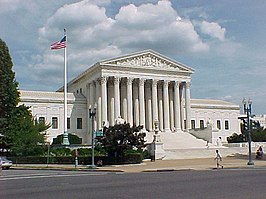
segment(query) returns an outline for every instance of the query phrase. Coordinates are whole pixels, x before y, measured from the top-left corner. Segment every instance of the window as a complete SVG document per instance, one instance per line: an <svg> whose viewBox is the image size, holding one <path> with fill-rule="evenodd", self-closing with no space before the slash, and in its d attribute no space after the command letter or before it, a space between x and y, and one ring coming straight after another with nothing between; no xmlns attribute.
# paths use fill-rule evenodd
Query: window
<svg viewBox="0 0 266 199"><path fill-rule="evenodd" d="M219 120L217 120L217 129L221 129L221 121Z"/></svg>
<svg viewBox="0 0 266 199"><path fill-rule="evenodd" d="M229 130L229 121L227 120L225 120L225 130Z"/></svg>
<svg viewBox="0 0 266 199"><path fill-rule="evenodd" d="M67 129L70 129L70 118L67 118Z"/></svg>
<svg viewBox="0 0 266 199"><path fill-rule="evenodd" d="M200 120L200 129L204 129L204 120Z"/></svg>
<svg viewBox="0 0 266 199"><path fill-rule="evenodd" d="M186 124L186 120L184 120L184 129L187 129Z"/></svg>
<svg viewBox="0 0 266 199"><path fill-rule="evenodd" d="M195 120L191 120L191 129L195 129Z"/></svg>
<svg viewBox="0 0 266 199"><path fill-rule="evenodd" d="M82 118L77 118L77 129L82 129Z"/></svg>
<svg viewBox="0 0 266 199"><path fill-rule="evenodd" d="M58 129L58 118L56 117L52 117L52 129Z"/></svg>
<svg viewBox="0 0 266 199"><path fill-rule="evenodd" d="M82 88L80 88L80 93L82 93Z"/></svg>
<svg viewBox="0 0 266 199"><path fill-rule="evenodd" d="M45 123L45 117L39 117L39 123Z"/></svg>

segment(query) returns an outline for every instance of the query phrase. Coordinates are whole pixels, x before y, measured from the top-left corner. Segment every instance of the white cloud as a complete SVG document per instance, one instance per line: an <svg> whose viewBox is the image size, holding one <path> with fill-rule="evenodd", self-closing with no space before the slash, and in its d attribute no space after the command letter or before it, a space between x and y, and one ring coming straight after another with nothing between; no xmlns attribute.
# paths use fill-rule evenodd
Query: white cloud
<svg viewBox="0 0 266 199"><path fill-rule="evenodd" d="M214 38L216 38L220 40L220 41L224 41L225 37L226 29L221 27L218 23L214 22L201 21L203 22L200 25L200 26L202 33L206 34Z"/></svg>
<svg viewBox="0 0 266 199"><path fill-rule="evenodd" d="M55 51L47 51L48 45L57 40L62 36L64 28L67 28L68 34L69 70L70 78L72 78L97 61L120 55L118 54L142 50L150 48L165 53L171 54L190 52L205 52L209 50L208 44L204 43L194 29L194 25L190 20L181 18L173 8L170 1L161 0L154 4L149 3L145 3L138 6L131 4L123 6L113 18L106 16L106 9L98 4L97 5L88 0L84 0L79 2L65 5L61 7L51 16L47 20L44 26L39 29L39 41L42 47L43 57L42 61L36 64L34 68L36 75L35 80L47 73L54 77L50 79L57 83L56 77L60 78L56 73L63 65L58 58L54 56ZM39 81L43 81L41 77Z"/></svg>

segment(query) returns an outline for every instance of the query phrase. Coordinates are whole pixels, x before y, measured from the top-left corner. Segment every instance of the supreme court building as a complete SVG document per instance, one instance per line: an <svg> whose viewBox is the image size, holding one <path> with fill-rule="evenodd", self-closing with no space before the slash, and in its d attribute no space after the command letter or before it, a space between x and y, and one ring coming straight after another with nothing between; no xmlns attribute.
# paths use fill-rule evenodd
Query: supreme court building
<svg viewBox="0 0 266 199"><path fill-rule="evenodd" d="M175 134L182 133L188 133L193 129L203 129L209 125L216 131L215 136L213 133L212 141L218 138L225 142L227 137L235 132L240 132L238 117L239 115L239 106L228 102L219 100L191 99L191 76L195 71L191 68L151 50L148 50L103 61L98 62L92 66L68 83L68 133L74 133L83 139L83 143L90 144L91 123L88 112L90 108L96 107L96 113L95 130L99 131L106 125L113 126L118 120L122 120L133 125L143 125L143 130L147 132L147 137L151 137L154 133L154 123L157 122L161 134L165 134L169 137ZM30 106L34 117L44 120L51 123L52 127L47 131L49 140L63 133L63 87L56 92L21 91L21 103Z"/></svg>

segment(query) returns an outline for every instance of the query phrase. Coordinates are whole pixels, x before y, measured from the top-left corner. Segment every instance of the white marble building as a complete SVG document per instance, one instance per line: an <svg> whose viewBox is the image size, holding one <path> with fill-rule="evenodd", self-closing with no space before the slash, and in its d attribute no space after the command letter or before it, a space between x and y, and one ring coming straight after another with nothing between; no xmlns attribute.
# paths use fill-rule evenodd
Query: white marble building
<svg viewBox="0 0 266 199"><path fill-rule="evenodd" d="M191 85L191 75L195 72L192 68L168 58L158 53L151 50L145 51L123 56L116 58L99 62L90 67L81 74L68 83L69 101L68 109L69 125L70 125L69 132L73 132L82 137L84 143L90 143L90 136L88 111L89 107L97 107L96 119L95 126L97 130L102 129L102 124L114 125L117 118L122 117L124 120L132 125L143 125L148 137L152 137L154 130L154 121L158 121L160 131L170 136L183 132L188 132L193 128L205 128L210 121L213 128L218 129L218 135L225 142L227 137L234 132L239 132L239 123L237 119L239 112L239 106L225 101L213 100L191 99L190 89ZM43 117L49 122L53 124L56 116L58 120L59 125L57 129L52 128L48 131L50 138L63 133L63 93L57 92L43 92L21 91L21 97L22 103L32 107L33 115L38 118ZM64 91L62 88L57 91Z"/></svg>

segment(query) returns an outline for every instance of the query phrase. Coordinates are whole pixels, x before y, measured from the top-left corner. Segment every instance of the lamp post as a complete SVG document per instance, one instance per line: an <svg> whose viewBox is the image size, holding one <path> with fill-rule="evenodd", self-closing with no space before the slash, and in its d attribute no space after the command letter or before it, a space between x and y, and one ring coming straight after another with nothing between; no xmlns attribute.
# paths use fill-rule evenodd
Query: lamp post
<svg viewBox="0 0 266 199"><path fill-rule="evenodd" d="M91 118L92 126L91 124L92 128L91 132L92 138L92 165L91 163L90 168L94 169L95 168L96 168L94 161L94 142L95 144L94 135L94 131L95 129L94 124L96 113L96 104L93 109L93 111L90 106L89 108L89 117Z"/></svg>
<svg viewBox="0 0 266 199"><path fill-rule="evenodd" d="M250 122L251 110L252 102L250 98L247 103L245 99L245 97L242 101L244 112L246 115L247 113L247 125L248 137L249 153L249 160L247 164L248 165L254 165L254 162L252 160L252 155L251 138L251 126Z"/></svg>

